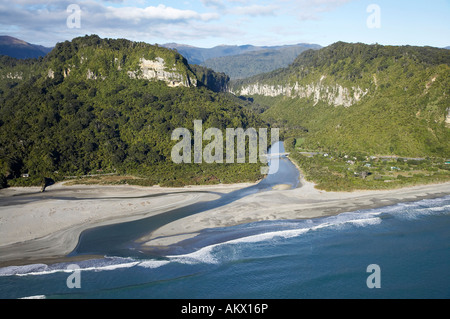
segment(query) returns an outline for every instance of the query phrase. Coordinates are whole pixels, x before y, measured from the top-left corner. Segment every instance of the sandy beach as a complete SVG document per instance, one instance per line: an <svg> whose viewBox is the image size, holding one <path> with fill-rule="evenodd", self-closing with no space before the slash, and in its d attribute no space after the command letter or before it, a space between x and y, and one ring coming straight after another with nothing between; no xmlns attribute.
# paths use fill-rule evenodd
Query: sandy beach
<svg viewBox="0 0 450 319"><path fill-rule="evenodd" d="M282 220L305 219L336 215L341 213L387 206L402 202L415 201L428 198L435 198L450 195L450 183L418 186L393 190L373 191L339 192L326 192L315 189L313 184L303 180L303 187L290 190L275 190L253 194L245 197L226 206L193 215L171 223L160 228L148 236L141 239L148 246L164 246L174 244L181 239L180 235L184 235L183 239L187 238L190 233L193 237L202 229L231 226L240 224L266 220Z"/></svg>
<svg viewBox="0 0 450 319"><path fill-rule="evenodd" d="M246 184L203 186L193 186L181 188L173 188L124 186L94 186L90 185L68 186L59 183L47 188L46 192L41 193L39 188L8 188L0 191L0 266L48 261L63 257L75 248L82 231L89 228L139 219L164 213L169 210L200 202L215 200L223 194L252 185ZM172 222L141 238L139 242L148 248L167 246L197 235L199 231L209 228L222 227L263 220L301 219L326 216L363 209L383 207L401 202L414 201L427 198L434 198L450 195L450 182L441 184L427 185L384 191L326 192L315 189L313 184L303 180L302 187L286 191L284 184L271 190L248 195L227 205L189 216Z"/></svg>
<svg viewBox="0 0 450 319"><path fill-rule="evenodd" d="M76 247L79 236L83 230L94 227L141 219L163 213L169 210L199 202L217 199L222 194L246 187L253 184L220 185L208 186L189 186L181 188L143 187L125 185L121 186L78 185L72 186L67 186L62 183L58 183L47 188L44 193L40 193L40 187L16 187L0 190L0 266L10 264L21 264L36 261L50 261L55 260L68 254Z"/></svg>

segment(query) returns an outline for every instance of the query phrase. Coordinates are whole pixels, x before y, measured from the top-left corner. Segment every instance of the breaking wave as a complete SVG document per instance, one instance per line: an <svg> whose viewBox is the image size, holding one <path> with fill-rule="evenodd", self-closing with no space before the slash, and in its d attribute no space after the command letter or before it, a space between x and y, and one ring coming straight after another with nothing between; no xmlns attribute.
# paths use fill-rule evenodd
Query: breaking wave
<svg viewBox="0 0 450 319"><path fill-rule="evenodd" d="M166 256L162 259L140 259L129 257L107 257L76 262L80 271L110 271L122 268L140 267L146 269L156 269L172 263L187 264L197 264L201 263L212 264L217 264L222 262L224 258L229 258L220 253L221 249L226 247L283 240L325 230L341 230L347 227L367 227L376 226L382 223L384 218L394 218L402 220L416 219L428 215L450 214L450 195L442 198L422 200L416 202L402 203L392 206L348 213L316 219L283 221L266 221L219 229L221 234L226 232L231 239L204 246L193 252L183 254ZM74 271L67 268L74 263L60 263L55 265L37 264L18 266L12 266L0 268L0 276L25 276L46 275L63 272L69 273ZM214 236L216 230L210 230L207 236ZM43 296L33 296L39 299Z"/></svg>

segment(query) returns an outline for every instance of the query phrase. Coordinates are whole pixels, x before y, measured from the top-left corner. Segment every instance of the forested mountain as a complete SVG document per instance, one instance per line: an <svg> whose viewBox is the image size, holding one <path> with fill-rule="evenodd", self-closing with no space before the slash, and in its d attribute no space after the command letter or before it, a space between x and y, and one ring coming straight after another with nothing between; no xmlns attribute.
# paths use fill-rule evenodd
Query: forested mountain
<svg viewBox="0 0 450 319"><path fill-rule="evenodd" d="M58 44L47 56L36 59L19 60L4 56L0 57L0 177L4 183L6 177L10 184L35 183L43 177L58 179L68 175L80 175L94 173L126 173L142 176L136 183L147 184L178 185L212 182L233 182L260 179L260 164L217 165L207 164L202 165L194 164L174 165L171 160L171 150L176 141L171 141L171 132L178 127L193 128L193 119L203 119L203 128L215 127L224 129L228 127L267 127L266 123L244 107L244 102L228 93L213 92L208 86L220 91L218 83L226 83L226 76L218 75L210 70L190 66L184 57L172 50L139 42L124 40L101 39L97 36L85 36ZM23 174L29 174L29 178L19 178Z"/></svg>
<svg viewBox="0 0 450 319"><path fill-rule="evenodd" d="M360 151L372 155L380 154L406 156L433 156L450 157L450 54L448 50L429 47L367 45L339 42L317 51L311 50L304 52L288 67L239 81L233 81L230 88L235 94L253 98L256 103L253 107L263 113L262 116L273 123L297 129L297 146L310 150L351 151Z"/></svg>
<svg viewBox="0 0 450 319"><path fill-rule="evenodd" d="M219 73L212 70L206 67L197 65L190 65L190 67L195 73L199 81L206 86L211 90L215 92L228 92L228 86L230 78L227 74L223 73Z"/></svg>
<svg viewBox="0 0 450 319"><path fill-rule="evenodd" d="M281 68L286 67L293 62L300 53L310 49L317 49L322 48L318 45L308 44L300 44L296 45L290 45L279 47L272 47L244 53L236 55L212 58L206 60L201 64L218 72L222 72L230 76L231 79L241 79L253 76L258 74L265 73Z"/></svg>
<svg viewBox="0 0 450 319"><path fill-rule="evenodd" d="M6 55L12 57L21 59L32 58L37 58L41 56L45 56L52 49L42 46L28 43L22 40L13 37L7 36L0 36L0 55Z"/></svg>

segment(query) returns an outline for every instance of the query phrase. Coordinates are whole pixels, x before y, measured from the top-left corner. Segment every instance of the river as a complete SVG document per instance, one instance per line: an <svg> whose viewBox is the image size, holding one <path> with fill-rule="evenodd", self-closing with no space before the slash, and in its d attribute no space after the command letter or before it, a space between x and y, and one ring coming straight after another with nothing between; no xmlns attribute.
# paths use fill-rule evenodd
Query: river
<svg viewBox="0 0 450 319"><path fill-rule="evenodd" d="M298 171L289 160L281 158L278 172L255 185L227 194L214 201L196 204L138 221L96 228L83 232L78 246L71 255L94 253L105 257L77 261L78 272L74 272L70 263L24 265L0 268L0 298L15 298L28 297L54 299L94 298L211 299L226 298L230 299L363 298L450 298L450 256L449 252L450 232L450 196L424 200L312 219L256 222L229 227L206 229L193 239L184 242L182 249L165 254L155 255L139 253L135 242L140 236L177 219L230 203L249 194L265 191L278 184L298 185ZM70 288L67 284L76 273L80 284L79 288ZM156 302L151 309L152 315L163 310ZM175 316L181 309L171 309Z"/></svg>
<svg viewBox="0 0 450 319"><path fill-rule="evenodd" d="M173 221L195 214L226 205L232 202L254 193L270 190L275 186L281 184L286 184L294 188L299 186L299 172L293 163L283 155L269 160L269 174L257 184L252 186L221 195L219 199L211 201L197 203L168 211L158 215L146 218L128 222L98 227L86 230L81 234L79 242L77 246L70 256L85 255L110 255L128 257L148 257L139 246L136 242L136 240ZM270 154L272 149L277 150L273 153L285 153L283 142L279 142L271 147L268 152Z"/></svg>

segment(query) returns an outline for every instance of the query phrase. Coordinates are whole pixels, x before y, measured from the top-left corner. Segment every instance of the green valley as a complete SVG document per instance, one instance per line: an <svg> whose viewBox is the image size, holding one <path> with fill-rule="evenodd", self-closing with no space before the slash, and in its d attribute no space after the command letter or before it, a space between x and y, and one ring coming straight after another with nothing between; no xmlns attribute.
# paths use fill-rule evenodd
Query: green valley
<svg viewBox="0 0 450 319"><path fill-rule="evenodd" d="M295 159L308 178L318 183L320 188L331 190L348 190L366 188L388 188L400 185L441 181L450 179L449 166L444 163L450 156L450 54L449 50L426 47L366 45L339 42L320 50L303 52L289 67L253 77L232 82L231 89L235 94L248 101L253 101L251 108L272 124L283 129L287 147L291 152L291 158ZM412 174L391 173L390 167L398 166L396 158L416 157L425 159L419 168L411 164L404 169ZM350 165L344 156L357 157L353 154L369 158L393 157L394 161L386 171L383 161L361 161ZM301 151L318 153L314 157L302 156ZM324 153L334 154L333 159L322 157ZM360 169L365 165L371 165L371 169ZM409 161L398 160L403 165L407 165ZM365 170L367 175L360 176Z"/></svg>
<svg viewBox="0 0 450 319"><path fill-rule="evenodd" d="M228 74L233 79L241 79L268 72L287 66L292 63L299 54L310 49L319 49L320 45L308 44L298 44L279 47L266 48L262 48L258 50L242 53L238 55L225 56L210 58L203 62L202 64L218 72L222 72Z"/></svg>

